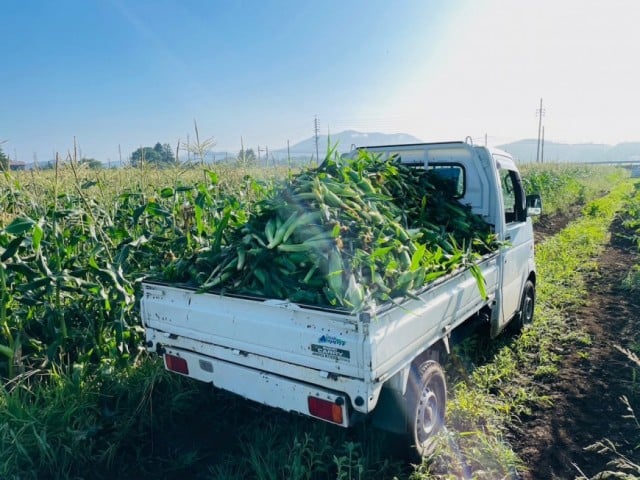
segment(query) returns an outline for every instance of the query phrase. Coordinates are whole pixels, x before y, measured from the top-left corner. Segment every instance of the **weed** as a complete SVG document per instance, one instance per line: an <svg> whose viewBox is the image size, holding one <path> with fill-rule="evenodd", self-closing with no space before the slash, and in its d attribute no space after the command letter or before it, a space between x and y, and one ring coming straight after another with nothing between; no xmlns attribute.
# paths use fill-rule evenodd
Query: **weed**
<svg viewBox="0 0 640 480"><path fill-rule="evenodd" d="M630 293L636 293L640 292L640 265L633 265L624 279L622 283L623 288Z"/></svg>
<svg viewBox="0 0 640 480"><path fill-rule="evenodd" d="M634 480L640 477L640 462L620 452L617 445L610 440L605 438L585 448L585 450L599 453L599 454L611 456L612 458L607 465L610 469L599 473L592 478L605 479L625 479ZM626 407L628 414L623 416L632 422L638 430L640 436L640 423L627 397L624 396L619 399ZM640 443L635 443L634 451L640 448ZM582 476L579 480L588 480L586 477Z"/></svg>

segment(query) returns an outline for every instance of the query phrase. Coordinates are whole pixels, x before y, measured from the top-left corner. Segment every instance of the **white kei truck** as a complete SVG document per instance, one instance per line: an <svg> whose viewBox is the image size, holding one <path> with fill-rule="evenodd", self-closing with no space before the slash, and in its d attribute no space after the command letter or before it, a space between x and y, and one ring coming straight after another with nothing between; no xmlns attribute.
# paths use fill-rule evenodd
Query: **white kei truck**
<svg viewBox="0 0 640 480"><path fill-rule="evenodd" d="M525 196L521 178L512 157L505 152L461 142L363 147L384 157L394 155L404 163L420 169L432 169L457 184L457 198L488 222L503 244L499 250L480 259L477 264L486 283L486 296L481 295L476 279L468 269L461 269L422 287L411 296L356 312L293 303L287 300L255 298L224 293L199 293L185 286L144 282L140 308L147 349L162 356L168 370L205 382L262 404L313 417L347 428L371 415L374 425L406 436L415 453L428 454L433 446L433 435L443 428L447 394L445 377L441 364L449 351L451 337L471 323L485 323L492 337L498 335L510 321L517 328L533 320L536 278L532 215L540 214L541 203L539 195Z"/></svg>

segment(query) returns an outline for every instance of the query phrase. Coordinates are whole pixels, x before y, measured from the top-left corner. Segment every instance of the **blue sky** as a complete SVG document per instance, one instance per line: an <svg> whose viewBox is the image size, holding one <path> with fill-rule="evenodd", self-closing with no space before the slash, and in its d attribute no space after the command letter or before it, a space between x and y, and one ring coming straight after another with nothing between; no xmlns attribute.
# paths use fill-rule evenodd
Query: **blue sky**
<svg viewBox="0 0 640 480"><path fill-rule="evenodd" d="M194 136L193 119L197 120L201 137L215 137L217 150L238 151L241 135L246 146L276 149L312 136L314 116L318 116L322 133L347 129L409 133L425 140L483 138L486 133L494 144L537 135L536 107L544 96L546 138L569 142L615 142L640 139L635 117L640 108L639 77L640 37L636 23L640 10L635 1L514 2L495 0L449 2L421 0L319 1L89 0L6 0L2 5L0 56L0 141L5 152L24 161L48 160L57 152L64 156L72 148L74 135L85 157L117 160L119 144L124 158L139 146L176 142Z"/></svg>

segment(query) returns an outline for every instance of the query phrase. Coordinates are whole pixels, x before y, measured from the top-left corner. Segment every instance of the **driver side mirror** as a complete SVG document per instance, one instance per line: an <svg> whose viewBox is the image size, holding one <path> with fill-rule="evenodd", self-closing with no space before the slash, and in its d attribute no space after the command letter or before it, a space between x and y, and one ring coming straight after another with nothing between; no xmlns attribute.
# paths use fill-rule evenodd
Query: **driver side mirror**
<svg viewBox="0 0 640 480"><path fill-rule="evenodd" d="M527 195L526 198L527 216L536 216L541 215L542 211L542 202L541 198L539 194L534 194L530 195Z"/></svg>

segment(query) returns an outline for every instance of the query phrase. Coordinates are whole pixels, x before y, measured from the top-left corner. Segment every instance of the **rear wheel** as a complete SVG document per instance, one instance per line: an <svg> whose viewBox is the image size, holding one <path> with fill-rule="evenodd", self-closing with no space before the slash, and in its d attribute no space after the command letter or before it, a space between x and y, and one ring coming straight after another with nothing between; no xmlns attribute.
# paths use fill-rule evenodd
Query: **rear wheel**
<svg viewBox="0 0 640 480"><path fill-rule="evenodd" d="M412 365L411 374L407 388L406 397L407 412L406 419L411 443L418 455L423 456L431 454L435 447L435 435L444 428L445 409L447 397L445 376L442 367L432 359L419 364Z"/></svg>
<svg viewBox="0 0 640 480"><path fill-rule="evenodd" d="M512 322L512 328L514 332L519 332L527 325L531 324L533 321L535 302L535 286L531 280L527 280L524 286L520 304L520 308L518 313Z"/></svg>

